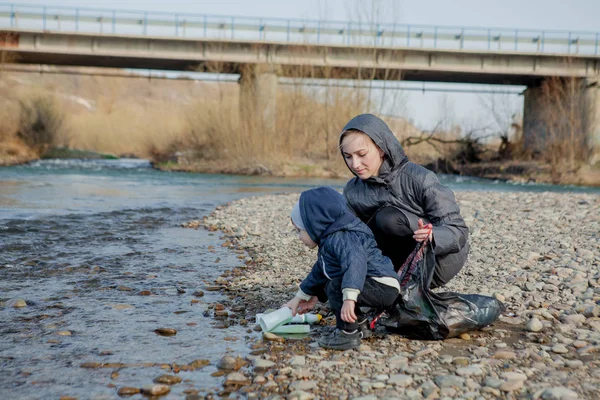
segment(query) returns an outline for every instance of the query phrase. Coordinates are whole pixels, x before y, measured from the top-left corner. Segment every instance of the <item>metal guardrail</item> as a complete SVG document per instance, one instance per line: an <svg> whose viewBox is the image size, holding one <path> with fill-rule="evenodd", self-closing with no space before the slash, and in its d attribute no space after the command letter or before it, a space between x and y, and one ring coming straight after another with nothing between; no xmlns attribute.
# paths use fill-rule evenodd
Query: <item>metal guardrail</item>
<svg viewBox="0 0 600 400"><path fill-rule="evenodd" d="M332 44L337 45L403 47L436 49L547 53L571 55L600 55L600 33L588 31L529 30L519 29L463 27L395 24L381 24L347 21L329 21L294 19L264 18L148 11L118 10L95 8L80 8L0 3L0 28L23 29L37 29L53 31L174 37L181 38L210 38L312 44Z"/></svg>

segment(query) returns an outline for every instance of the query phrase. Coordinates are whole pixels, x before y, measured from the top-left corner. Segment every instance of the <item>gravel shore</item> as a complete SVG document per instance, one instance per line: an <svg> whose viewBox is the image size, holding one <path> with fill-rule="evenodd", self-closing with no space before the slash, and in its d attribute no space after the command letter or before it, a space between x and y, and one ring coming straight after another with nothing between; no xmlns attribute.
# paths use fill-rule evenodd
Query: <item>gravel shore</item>
<svg viewBox="0 0 600 400"><path fill-rule="evenodd" d="M225 307L240 311L229 315L229 323L249 324L247 365L232 372L224 372L224 393L251 398L333 398L376 399L380 398L479 399L507 398L524 399L600 399L600 196L591 194L512 192L456 192L464 217L470 229L471 252L466 268L442 290L492 295L505 303L506 311L492 326L444 341L417 341L390 334L364 340L359 350L329 351L317 347L316 338L334 319L330 316L313 329L315 335L299 340L264 337L254 328L254 315L269 308L277 308L291 298L316 259L316 251L305 248L292 231L288 215L299 194L270 195L243 199L218 208L202 221L190 221L189 227L202 227L223 233L223 244L238 253L243 265L223 275L214 283L230 298ZM327 315L326 305L319 305L317 311Z"/></svg>

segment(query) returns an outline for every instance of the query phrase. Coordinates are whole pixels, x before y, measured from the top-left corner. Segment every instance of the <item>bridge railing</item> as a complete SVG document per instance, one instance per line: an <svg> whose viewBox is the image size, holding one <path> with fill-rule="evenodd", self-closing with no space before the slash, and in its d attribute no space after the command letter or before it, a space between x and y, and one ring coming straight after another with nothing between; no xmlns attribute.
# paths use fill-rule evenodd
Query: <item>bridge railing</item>
<svg viewBox="0 0 600 400"><path fill-rule="evenodd" d="M78 8L0 3L0 29L4 28L125 35L140 35L185 38L212 38L293 43L399 47L463 50L571 54L600 55L600 32L463 27L396 24L377 24L354 21L336 21L246 17L152 11L118 10L82 7Z"/></svg>

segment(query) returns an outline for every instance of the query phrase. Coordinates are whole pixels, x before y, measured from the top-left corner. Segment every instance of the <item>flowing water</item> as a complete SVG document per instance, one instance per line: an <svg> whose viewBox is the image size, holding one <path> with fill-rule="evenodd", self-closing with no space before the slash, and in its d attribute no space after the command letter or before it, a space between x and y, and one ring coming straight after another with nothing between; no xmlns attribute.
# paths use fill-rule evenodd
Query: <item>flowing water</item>
<svg viewBox="0 0 600 400"><path fill-rule="evenodd" d="M245 338L258 339L259 334L237 325L217 330L214 318L204 315L210 305L224 300L220 293L207 290L217 276L242 262L235 254L221 247L218 233L182 228L182 223L207 215L217 206L244 196L304 190L311 187L326 185L342 189L344 180L291 179L160 172L151 168L146 160L121 160L100 161L42 161L23 166L0 168L0 399L43 399L71 396L83 399L116 398L117 388L150 386L154 378L169 372L160 365L172 364L185 365L197 360L209 360L208 367L178 373L183 380L165 398L183 398L186 390L194 389L204 393L219 391L222 378L211 376L218 360L226 354L245 356L249 351ZM512 185L470 178L442 177L443 181L455 190L547 190L600 192L596 189L555 187L546 185ZM156 328L172 328L178 330L175 336L162 336L155 333ZM109 368L81 368L83 363L114 364ZM26 307L14 307L19 299L25 301ZM193 296L199 290L204 290L204 297Z"/></svg>

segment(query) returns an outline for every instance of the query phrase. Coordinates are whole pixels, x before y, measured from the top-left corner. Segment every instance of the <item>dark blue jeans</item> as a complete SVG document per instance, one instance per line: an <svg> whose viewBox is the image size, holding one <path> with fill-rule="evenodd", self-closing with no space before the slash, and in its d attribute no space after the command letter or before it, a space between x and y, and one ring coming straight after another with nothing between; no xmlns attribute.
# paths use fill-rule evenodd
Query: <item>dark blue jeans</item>
<svg viewBox="0 0 600 400"><path fill-rule="evenodd" d="M396 288L380 283L367 276L362 290L359 295L355 307L355 312L360 322L364 317L359 307L371 307L379 310L383 310L392 306L396 299L399 293ZM341 318L341 311L343 303L343 295L341 286L343 278L339 277L328 282L325 288L331 309L334 311L336 318L336 327L348 331L352 331L358 328L358 324L345 322Z"/></svg>

